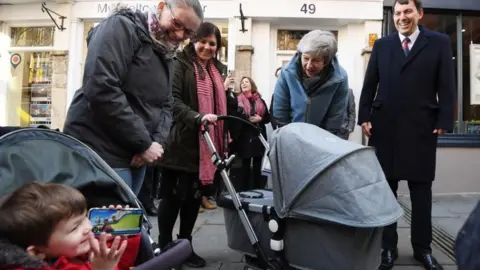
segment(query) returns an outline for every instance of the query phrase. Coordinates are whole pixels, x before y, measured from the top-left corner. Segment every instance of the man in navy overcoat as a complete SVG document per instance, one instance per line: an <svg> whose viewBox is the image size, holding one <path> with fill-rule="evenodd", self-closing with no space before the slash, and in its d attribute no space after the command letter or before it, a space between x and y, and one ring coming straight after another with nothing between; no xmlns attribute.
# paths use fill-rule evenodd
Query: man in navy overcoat
<svg viewBox="0 0 480 270"><path fill-rule="evenodd" d="M432 229L431 215L432 205L432 183L435 177L437 136L452 130L454 121L455 87L454 62L452 55L452 48L449 36L428 30L417 24L423 15L421 0L394 0L394 23L398 31L375 42L367 69L359 104L358 124L362 126L363 131L369 138L369 145L376 148L378 158L391 188L396 196L399 181L406 180L410 191L412 207L411 242L415 259L423 264L426 269L442 269L431 253ZM398 237L395 224L385 227L382 244L382 263L379 269L392 269L398 255L397 250Z"/></svg>

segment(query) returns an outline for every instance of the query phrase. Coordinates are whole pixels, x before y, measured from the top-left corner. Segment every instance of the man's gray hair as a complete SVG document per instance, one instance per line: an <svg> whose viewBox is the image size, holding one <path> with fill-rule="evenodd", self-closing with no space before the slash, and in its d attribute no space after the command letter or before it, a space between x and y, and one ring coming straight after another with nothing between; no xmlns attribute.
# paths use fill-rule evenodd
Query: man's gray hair
<svg viewBox="0 0 480 270"><path fill-rule="evenodd" d="M197 15L201 22L203 22L204 18L203 6L202 6L198 0L165 0L166 3L172 7L172 8L185 6L193 9L196 15Z"/></svg>
<svg viewBox="0 0 480 270"><path fill-rule="evenodd" d="M319 30L314 30L304 35L298 44L297 49L300 53L304 53L313 54L319 56L325 57L326 62L330 62L336 54L338 49L337 45L337 41L333 33L329 31Z"/></svg>

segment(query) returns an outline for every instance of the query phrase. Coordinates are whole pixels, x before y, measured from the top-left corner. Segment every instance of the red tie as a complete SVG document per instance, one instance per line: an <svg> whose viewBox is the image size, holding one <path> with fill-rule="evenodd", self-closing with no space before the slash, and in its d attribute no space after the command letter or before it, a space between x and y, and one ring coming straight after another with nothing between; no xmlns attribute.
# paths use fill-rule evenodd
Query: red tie
<svg viewBox="0 0 480 270"><path fill-rule="evenodd" d="M409 42L410 44L410 40L407 36L403 41L402 44L403 50L405 54L405 56L409 56L408 55L410 51L409 47L408 46Z"/></svg>

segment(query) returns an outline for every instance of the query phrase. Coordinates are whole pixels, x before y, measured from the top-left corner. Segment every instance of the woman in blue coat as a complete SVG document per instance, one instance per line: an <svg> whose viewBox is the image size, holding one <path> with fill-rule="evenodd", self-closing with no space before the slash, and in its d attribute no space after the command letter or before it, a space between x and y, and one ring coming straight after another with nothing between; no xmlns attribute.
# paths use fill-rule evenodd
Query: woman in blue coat
<svg viewBox="0 0 480 270"><path fill-rule="evenodd" d="M337 47L337 42L334 35L330 31L315 30L306 34L300 41L298 45L298 50L288 65L282 70L276 84L274 91L273 115L279 127L292 122L304 122L313 124L334 134L338 135L344 122L348 101L348 77L346 72L340 65L336 57Z"/></svg>

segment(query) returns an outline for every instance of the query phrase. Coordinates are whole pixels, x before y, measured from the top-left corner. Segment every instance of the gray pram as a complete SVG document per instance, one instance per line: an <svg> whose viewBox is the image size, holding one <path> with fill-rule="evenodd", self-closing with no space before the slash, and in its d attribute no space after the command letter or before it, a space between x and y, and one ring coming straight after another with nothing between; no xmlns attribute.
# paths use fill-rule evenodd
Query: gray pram
<svg viewBox="0 0 480 270"><path fill-rule="evenodd" d="M87 146L74 138L53 130L34 128L24 128L10 132L0 137L0 198L9 194L29 181L51 182L69 185L81 191L85 196L90 207L100 207L104 205L117 204L129 205L133 207L143 208L141 204L132 191L118 175L92 150ZM191 253L191 247L188 240L177 241L161 252L149 235L151 225L144 215L144 230L135 269L140 270L167 270L182 264Z"/></svg>
<svg viewBox="0 0 480 270"><path fill-rule="evenodd" d="M245 254L247 264L244 269L288 269L345 270L349 269L368 270L376 269L380 263L381 237L384 226L394 223L402 216L403 212L386 181L373 149L341 139L324 130L312 125L303 123L292 123L274 131L270 143L270 148L263 138L271 166L271 174L273 190L256 190L237 194L230 182L226 169L233 158L222 161L217 158L216 162L230 195L219 197L217 204L223 208L229 247ZM209 143L208 125L202 133ZM219 119L234 119L231 117L222 117Z"/></svg>

